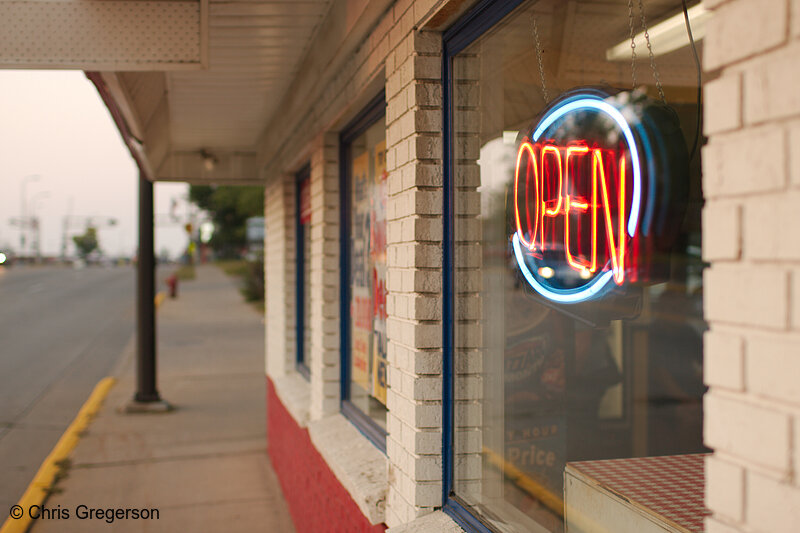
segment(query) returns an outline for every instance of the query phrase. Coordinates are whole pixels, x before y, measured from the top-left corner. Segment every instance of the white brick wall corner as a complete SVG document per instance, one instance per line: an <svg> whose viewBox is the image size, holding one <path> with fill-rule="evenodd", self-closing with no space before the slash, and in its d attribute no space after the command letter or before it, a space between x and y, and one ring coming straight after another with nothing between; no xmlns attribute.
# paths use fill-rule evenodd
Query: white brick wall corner
<svg viewBox="0 0 800 533"><path fill-rule="evenodd" d="M787 0L731 0L715 6L714 16L709 23L704 43L703 65L706 70L713 70L736 62L776 47L785 42L787 37L788 7Z"/></svg>
<svg viewBox="0 0 800 533"><path fill-rule="evenodd" d="M414 30L410 7L395 24L390 42L395 44L387 59L387 162L389 192L388 215L388 336L389 376L387 453L389 460L389 489L386 518L389 528L409 522L441 506L442 478L441 432L442 394L441 250L442 228L441 118L442 114L440 35Z"/></svg>
<svg viewBox="0 0 800 533"><path fill-rule="evenodd" d="M704 67L720 75L705 86L705 131L710 139L703 152L705 206L703 220L703 256L713 264L705 276L705 314L711 328L705 338L705 381L711 388L705 399L705 443L715 451L707 464L706 506L713 512L706 522L707 533L796 532L800 523L800 376L800 235L800 210L796 206L800 198L800 95L795 88L800 79L800 0L704 0L704 5L714 11L704 44Z"/></svg>
<svg viewBox="0 0 800 533"><path fill-rule="evenodd" d="M265 279L265 332L266 372L273 379L279 379L285 376L294 368L295 352L295 298L294 294L295 280L294 183L291 175L285 175L265 187L265 242L264 257Z"/></svg>
<svg viewBox="0 0 800 533"><path fill-rule="evenodd" d="M311 421L339 412L340 394L340 381L339 288L340 284L339 233L339 201L338 136L332 132L320 135L314 142L310 163L311 229L310 273L308 288L310 292L310 322L307 326L310 330L310 356L311 404L309 410Z"/></svg>

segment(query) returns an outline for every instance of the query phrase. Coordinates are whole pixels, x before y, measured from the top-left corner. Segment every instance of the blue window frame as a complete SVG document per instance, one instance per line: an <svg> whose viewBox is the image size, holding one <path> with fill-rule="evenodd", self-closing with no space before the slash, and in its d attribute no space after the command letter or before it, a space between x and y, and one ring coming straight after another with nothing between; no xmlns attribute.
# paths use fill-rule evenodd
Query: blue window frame
<svg viewBox="0 0 800 533"><path fill-rule="evenodd" d="M307 298L308 294L306 286L308 282L307 275L307 249L310 238L310 201L309 197L310 177L310 165L306 165L296 174L295 197L296 258L296 370L308 380L310 376L310 372L306 358L307 349L309 348L306 337L307 332L306 315L308 308Z"/></svg>
<svg viewBox="0 0 800 533"><path fill-rule="evenodd" d="M351 162L354 152L354 144L360 141L367 132L383 121L386 106L385 95L382 91L343 130L340 136L340 255L341 260L340 279L340 338L341 360L340 374L341 386L341 413L382 452L386 452L385 412L383 416L383 426L361 406L354 403L352 382L354 378L352 374L352 346L351 331L352 327L351 298L353 294L351 283L352 266L351 261L354 238L352 223L353 212L351 183L354 173ZM385 127L382 127L382 134L385 147ZM374 400L368 397L367 401L374 404Z"/></svg>
<svg viewBox="0 0 800 533"><path fill-rule="evenodd" d="M451 162L453 156L451 138L453 127L452 69L454 56L463 50L522 3L525 0L484 0L478 4L443 35L443 65L442 71L443 101L443 158L444 174L443 237L444 241L443 260L443 339L444 343L443 380L443 510L468 531L491 533L490 529L475 517L453 492L454 448L454 316L453 302L454 292L453 278L454 268L453 260L454 250L454 187Z"/></svg>

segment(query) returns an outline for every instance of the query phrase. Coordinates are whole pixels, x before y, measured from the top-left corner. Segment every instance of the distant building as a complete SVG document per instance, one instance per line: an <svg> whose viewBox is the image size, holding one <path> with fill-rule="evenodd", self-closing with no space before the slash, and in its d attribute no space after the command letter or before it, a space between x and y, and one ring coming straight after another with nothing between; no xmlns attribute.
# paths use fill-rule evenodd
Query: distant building
<svg viewBox="0 0 800 533"><path fill-rule="evenodd" d="M251 217L246 220L246 232L247 250L246 255L249 260L253 261L263 257L265 233L265 221L264 217Z"/></svg>

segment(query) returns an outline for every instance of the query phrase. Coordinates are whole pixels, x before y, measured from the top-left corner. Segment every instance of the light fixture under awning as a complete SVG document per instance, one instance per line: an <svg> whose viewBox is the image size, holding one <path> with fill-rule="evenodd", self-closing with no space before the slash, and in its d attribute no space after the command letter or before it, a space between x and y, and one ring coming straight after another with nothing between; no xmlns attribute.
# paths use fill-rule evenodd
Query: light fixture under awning
<svg viewBox="0 0 800 533"><path fill-rule="evenodd" d="M663 55L683 47L689 44L689 39L687 34L683 11L660 22L651 27L648 32L654 55ZM694 40L699 41L704 37L706 30L706 24L710 17L711 12L704 8L701 3L688 9L688 13ZM606 50L606 59L610 61L631 60L631 39L627 39ZM635 43L641 57L643 50L647 51L647 44L643 31L635 36Z"/></svg>

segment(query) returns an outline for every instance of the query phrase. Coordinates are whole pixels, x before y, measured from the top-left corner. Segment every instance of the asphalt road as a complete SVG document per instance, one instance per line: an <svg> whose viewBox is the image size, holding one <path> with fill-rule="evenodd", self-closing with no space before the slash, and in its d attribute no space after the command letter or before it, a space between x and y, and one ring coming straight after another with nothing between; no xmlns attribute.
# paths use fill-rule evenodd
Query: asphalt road
<svg viewBox="0 0 800 533"><path fill-rule="evenodd" d="M60 267L16 267L0 271L0 525L5 520L9 508L17 502L45 458L88 397L96 383L114 368L128 343L132 342L135 324L135 271L132 266L110 268L94 267L77 270Z"/></svg>

